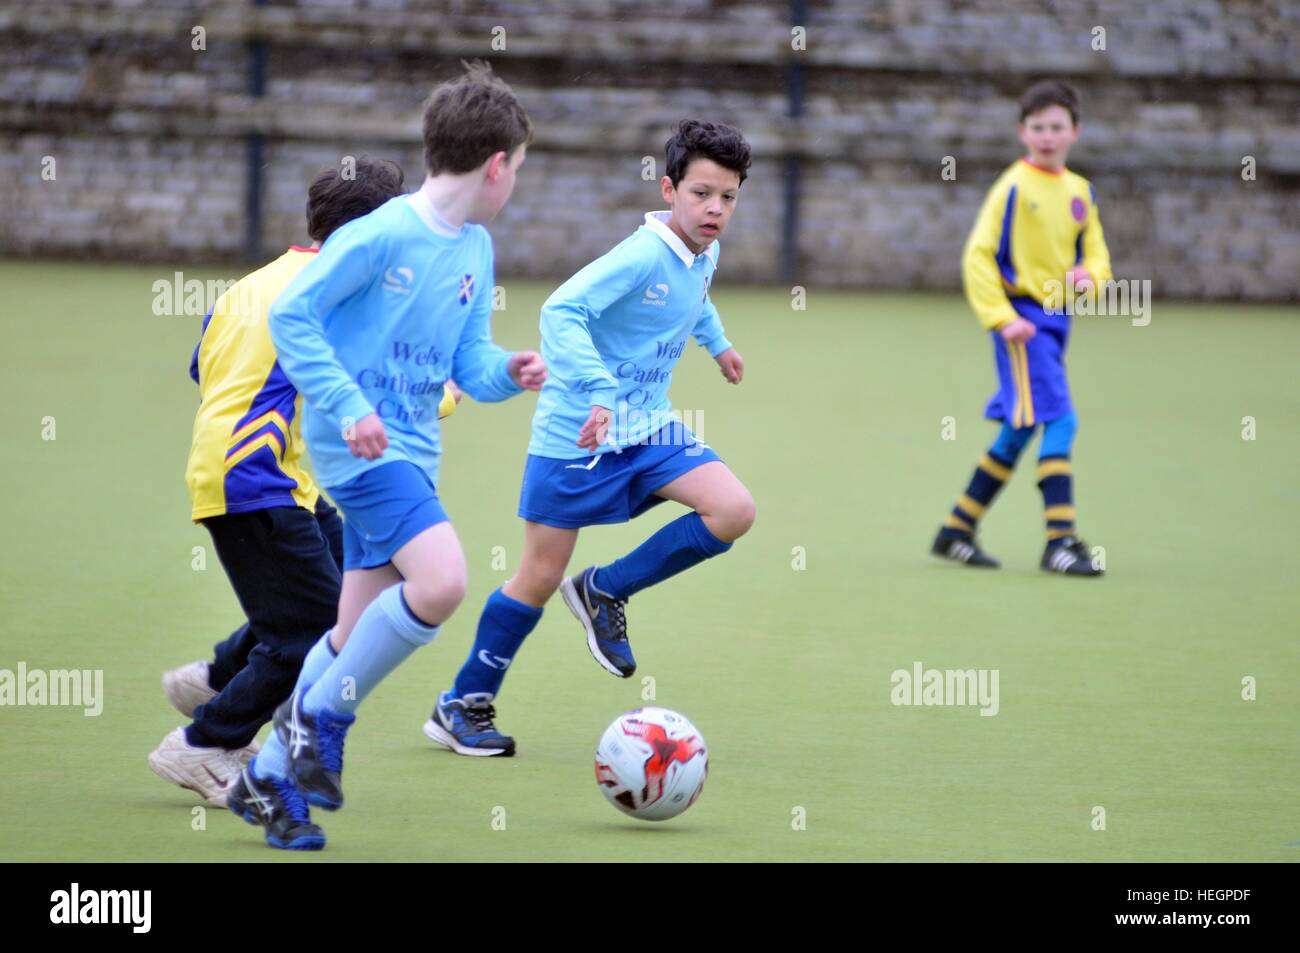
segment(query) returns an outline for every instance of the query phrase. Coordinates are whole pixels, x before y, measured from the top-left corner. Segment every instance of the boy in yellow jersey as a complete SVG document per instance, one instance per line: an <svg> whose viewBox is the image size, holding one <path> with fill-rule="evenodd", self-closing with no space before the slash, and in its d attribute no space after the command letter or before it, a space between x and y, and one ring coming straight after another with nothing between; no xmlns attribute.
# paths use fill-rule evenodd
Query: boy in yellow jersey
<svg viewBox="0 0 1300 953"><path fill-rule="evenodd" d="M1055 304L1062 299L1062 289L1094 290L1113 276L1091 183L1066 168L1067 153L1078 138L1079 100L1073 88L1059 81L1043 81L1029 88L1021 98L1019 136L1028 154L1006 170L989 191L963 253L963 278L967 300L992 339L1000 387L987 405L986 418L1002 421L1002 428L933 542L933 554L971 566L995 568L1000 564L981 550L974 538L977 523L1010 476L1018 458L1040 423L1043 427L1037 482L1044 499L1047 541L1041 568L1068 575L1101 576L1086 544L1076 536L1070 453L1077 425L1064 365L1071 316Z"/></svg>
<svg viewBox="0 0 1300 953"><path fill-rule="evenodd" d="M361 158L352 177L331 169L318 175L308 191L307 216L311 247L294 246L274 261L242 279L213 305L190 367L201 394L186 475L192 498L192 518L206 526L248 621L215 649L213 662L194 662L162 676L167 698L193 723L170 733L149 757L150 767L163 778L196 792L216 806L225 806L225 788L255 751L253 737L293 688L305 654L335 622L341 585L342 525L337 513L322 497L303 465L304 444L300 432L301 398L280 369L266 321L270 306L334 230L403 193L403 171L393 162ZM456 407L449 396L439 411L444 416Z"/></svg>

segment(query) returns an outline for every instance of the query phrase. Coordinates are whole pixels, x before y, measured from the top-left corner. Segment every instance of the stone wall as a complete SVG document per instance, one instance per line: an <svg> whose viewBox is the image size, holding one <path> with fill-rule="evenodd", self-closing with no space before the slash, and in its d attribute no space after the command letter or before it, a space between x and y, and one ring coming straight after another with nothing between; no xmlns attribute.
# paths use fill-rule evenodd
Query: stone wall
<svg viewBox="0 0 1300 953"><path fill-rule="evenodd" d="M565 276L625 236L659 200L656 182L642 179L644 155L662 162L662 144L679 118L705 115L737 124L754 145L756 161L722 252L725 278L750 281L783 281L786 157L799 157L799 226L794 283L873 287L956 287L959 249L986 187L1017 154L1015 99L1024 85L1047 74L1070 78L1084 94L1083 134L1070 165L1095 182L1118 275L1150 279L1168 296L1299 298L1300 285L1300 5L1286 0L1097 0L1083 4L1030 0L809 0L805 49L793 50L789 3L742 0L581 0L572 3L370 0L252 3L169 0L50 1L0 12L0 255L235 262L245 255L249 134L263 136L261 257L303 238L303 187L318 169L362 152L399 159L413 184L420 178L418 106L432 84L454 73L460 57L484 56L511 82L534 118L538 133L510 205L493 226L501 275ZM254 40L265 45L265 95L250 95ZM788 118L790 70L797 68L804 95L802 116ZM955 161L955 181L940 177L945 156ZM202 27L205 49L193 50L194 28Z"/></svg>

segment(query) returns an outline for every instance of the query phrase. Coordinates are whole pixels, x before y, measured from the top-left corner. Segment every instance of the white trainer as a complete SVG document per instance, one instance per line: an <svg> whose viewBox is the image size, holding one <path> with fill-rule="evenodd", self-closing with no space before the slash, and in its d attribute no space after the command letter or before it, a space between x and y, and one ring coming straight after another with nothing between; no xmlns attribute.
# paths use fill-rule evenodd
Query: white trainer
<svg viewBox="0 0 1300 953"><path fill-rule="evenodd" d="M163 689L171 704L185 717L190 718L197 707L216 697L217 692L210 687L208 679L209 673L209 664L205 661L196 661L171 671L165 672L162 676Z"/></svg>
<svg viewBox="0 0 1300 953"><path fill-rule="evenodd" d="M210 805L224 808L226 804L226 789L239 775L243 766L241 755L245 748L238 752L217 748L191 746L185 736L184 729L179 727L168 734L148 758L151 769L162 778L198 794Z"/></svg>

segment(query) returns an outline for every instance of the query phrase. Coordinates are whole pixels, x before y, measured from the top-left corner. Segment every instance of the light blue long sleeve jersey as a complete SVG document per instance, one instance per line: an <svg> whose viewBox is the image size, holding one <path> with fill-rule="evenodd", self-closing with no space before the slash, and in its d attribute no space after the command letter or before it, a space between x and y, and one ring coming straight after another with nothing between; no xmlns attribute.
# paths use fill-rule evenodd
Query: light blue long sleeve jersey
<svg viewBox="0 0 1300 953"><path fill-rule="evenodd" d="M594 404L614 411L609 441L598 449L598 454L636 444L667 423L672 408L668 393L672 374L690 335L714 357L730 348L719 314L707 295L719 255L717 241L695 256L668 226L669 211L647 213L643 226L603 256L580 270L549 297L541 311L541 344L548 371L535 411L528 453L549 458L574 459L591 455L575 442Z"/></svg>
<svg viewBox="0 0 1300 953"><path fill-rule="evenodd" d="M492 342L490 328L494 266L491 238L483 226L467 224L455 231L439 219L423 192L393 198L370 214L341 226L324 244L317 257L298 274L272 306L269 323L283 373L303 396L304 435L319 482L327 488L344 484L369 469L400 459L424 469L436 486L440 449L438 409L449 376L476 401L499 401L522 392L508 374L509 353ZM381 457L371 462L351 455L343 435L344 427L374 412L381 418L389 444Z"/></svg>

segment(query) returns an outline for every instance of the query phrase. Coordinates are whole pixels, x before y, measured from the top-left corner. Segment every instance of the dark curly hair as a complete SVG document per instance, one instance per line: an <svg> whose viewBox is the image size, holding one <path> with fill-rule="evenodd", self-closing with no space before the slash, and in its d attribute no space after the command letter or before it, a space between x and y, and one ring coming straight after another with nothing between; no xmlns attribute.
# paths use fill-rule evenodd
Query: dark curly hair
<svg viewBox="0 0 1300 953"><path fill-rule="evenodd" d="M700 158L708 159L725 168L737 173L742 184L745 179L752 160L750 146L738 130L724 124L684 119L676 132L665 144L666 173L676 189L693 160Z"/></svg>
<svg viewBox="0 0 1300 953"><path fill-rule="evenodd" d="M306 209L309 236L316 241L324 242L333 231L350 221L370 213L394 197L404 193L404 173L398 164L393 161L362 156L356 159L354 168L348 170L347 175L335 168L326 169L317 175L309 187Z"/></svg>

